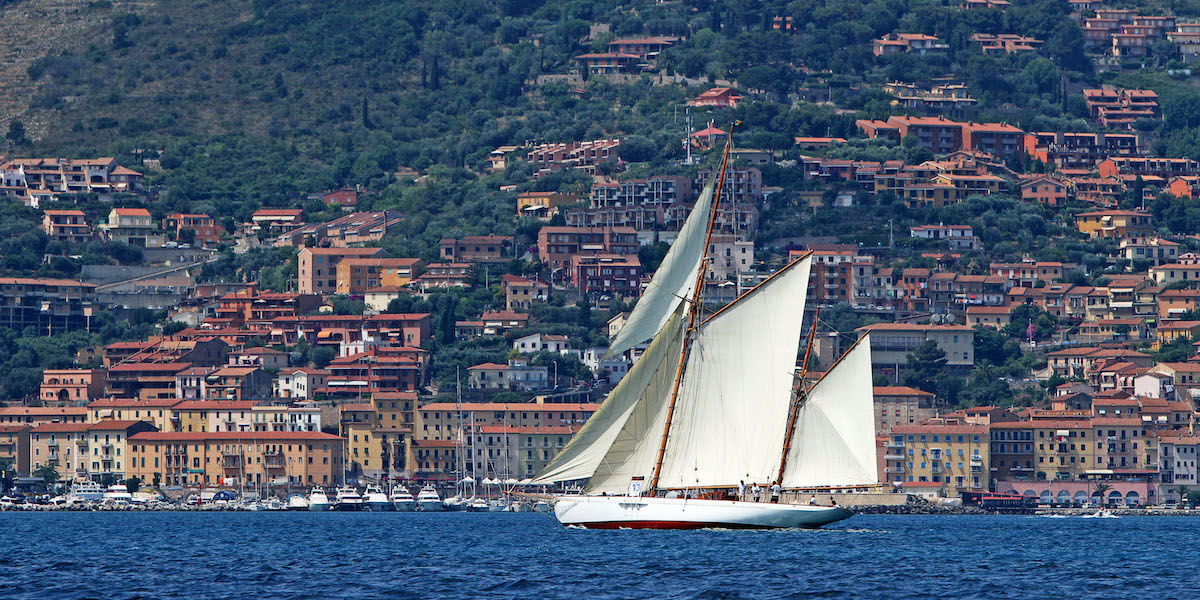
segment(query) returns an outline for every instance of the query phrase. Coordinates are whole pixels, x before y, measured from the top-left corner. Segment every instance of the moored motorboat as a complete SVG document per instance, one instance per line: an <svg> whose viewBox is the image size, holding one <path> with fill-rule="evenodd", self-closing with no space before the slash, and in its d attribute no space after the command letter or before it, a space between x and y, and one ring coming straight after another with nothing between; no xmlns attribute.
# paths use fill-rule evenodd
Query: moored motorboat
<svg viewBox="0 0 1200 600"><path fill-rule="evenodd" d="M287 510L292 511L307 511L310 507L307 498L298 494L294 494L288 497Z"/></svg>
<svg viewBox="0 0 1200 600"><path fill-rule="evenodd" d="M390 498L394 511L405 512L411 512L417 509L417 501L405 487L396 487L392 492Z"/></svg>
<svg viewBox="0 0 1200 600"><path fill-rule="evenodd" d="M308 510L315 512L321 512L330 510L332 505L326 492L322 488L314 487L307 498L308 502Z"/></svg>
<svg viewBox="0 0 1200 600"><path fill-rule="evenodd" d="M108 503L121 505L130 503L132 500L132 495L124 484L115 484L108 487L104 495L104 501Z"/></svg>
<svg viewBox="0 0 1200 600"><path fill-rule="evenodd" d="M394 506L389 498L378 486L368 485L365 489L362 496L363 504L366 510L377 512L381 512L394 510Z"/></svg>
<svg viewBox="0 0 1200 600"><path fill-rule="evenodd" d="M97 482L90 480L77 480L71 486L70 491L67 496L68 502L73 504L78 503L100 502L104 499L105 489Z"/></svg>
<svg viewBox="0 0 1200 600"><path fill-rule="evenodd" d="M416 499L416 506L417 510L428 512L439 512L444 510L444 505L435 488L431 485L426 485L420 490Z"/></svg>
<svg viewBox="0 0 1200 600"><path fill-rule="evenodd" d="M480 498L476 498L465 502L466 510L470 512L489 512L489 504L487 500Z"/></svg>
<svg viewBox="0 0 1200 600"><path fill-rule="evenodd" d="M334 503L333 510L338 511L359 511L363 510L364 506L363 498L355 488L347 486L337 488Z"/></svg>

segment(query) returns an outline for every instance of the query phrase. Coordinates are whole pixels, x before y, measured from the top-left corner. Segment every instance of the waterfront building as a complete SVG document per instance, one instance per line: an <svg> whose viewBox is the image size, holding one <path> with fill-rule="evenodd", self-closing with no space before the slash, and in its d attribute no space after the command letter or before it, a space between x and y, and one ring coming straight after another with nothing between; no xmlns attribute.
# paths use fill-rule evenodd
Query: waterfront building
<svg viewBox="0 0 1200 600"><path fill-rule="evenodd" d="M989 487L989 425L927 423L915 425L899 425L893 428L890 437L890 445L885 456L887 481L901 483L900 487L937 488L939 497L954 497L963 491L986 491Z"/></svg>
<svg viewBox="0 0 1200 600"><path fill-rule="evenodd" d="M130 436L126 475L140 477L143 481L182 486L211 485L233 481L250 485L272 484L279 485L333 485L342 482L344 440L339 436L317 432L144 432Z"/></svg>

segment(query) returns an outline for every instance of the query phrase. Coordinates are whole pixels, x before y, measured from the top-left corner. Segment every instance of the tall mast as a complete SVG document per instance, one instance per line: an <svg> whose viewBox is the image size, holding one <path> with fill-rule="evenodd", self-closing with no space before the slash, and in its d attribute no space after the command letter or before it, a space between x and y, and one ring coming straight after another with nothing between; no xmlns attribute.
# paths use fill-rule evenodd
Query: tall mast
<svg viewBox="0 0 1200 600"><path fill-rule="evenodd" d="M727 164L732 143L733 123L730 128L729 135L721 163L721 168L709 217L703 251L688 311L688 322L676 374L674 379L664 427L657 455L655 467L649 488L652 493L658 486L671 427L681 384L696 332L702 320L700 300L708 262L710 245L725 179Z"/></svg>
<svg viewBox="0 0 1200 600"><path fill-rule="evenodd" d="M789 413L780 462L776 483L782 484L787 461L791 448L791 441L794 433L800 406L807 393L805 382L808 364L811 353L816 331L820 310L818 306L814 315L804 359L799 380L799 389L789 408Z"/></svg>

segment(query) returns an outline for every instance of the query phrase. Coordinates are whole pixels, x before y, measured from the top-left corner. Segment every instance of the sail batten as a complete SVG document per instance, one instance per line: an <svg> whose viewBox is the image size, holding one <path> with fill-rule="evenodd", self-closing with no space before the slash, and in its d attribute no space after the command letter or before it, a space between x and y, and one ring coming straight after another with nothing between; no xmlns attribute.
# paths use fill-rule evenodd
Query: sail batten
<svg viewBox="0 0 1200 600"><path fill-rule="evenodd" d="M624 352L635 346L653 338L662 328L673 313L692 293L705 252L707 227L714 200L715 178L710 178L677 236L643 294L634 307L625 323L611 343L605 356L613 356Z"/></svg>

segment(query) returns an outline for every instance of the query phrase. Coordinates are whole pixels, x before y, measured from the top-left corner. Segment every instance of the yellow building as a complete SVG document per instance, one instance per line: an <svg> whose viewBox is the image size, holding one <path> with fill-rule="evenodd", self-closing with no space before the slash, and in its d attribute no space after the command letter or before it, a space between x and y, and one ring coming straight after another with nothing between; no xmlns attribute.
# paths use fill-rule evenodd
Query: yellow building
<svg viewBox="0 0 1200 600"><path fill-rule="evenodd" d="M1082 479L1086 471L1097 468L1094 462L1094 453L1091 446L1091 423L1089 419L1031 420L1034 448L1034 475L1036 479Z"/></svg>
<svg viewBox="0 0 1200 600"><path fill-rule="evenodd" d="M556 192L546 191L544 192L525 192L517 195L517 218L532 216L546 220L559 213L559 207L580 202L575 196Z"/></svg>
<svg viewBox="0 0 1200 600"><path fill-rule="evenodd" d="M412 434L417 396L415 392L381 392L375 394L372 401L342 405L340 419L342 435L347 440L348 458L351 472L373 479L385 477L410 477L414 460L412 444Z"/></svg>
<svg viewBox="0 0 1200 600"><path fill-rule="evenodd" d="M30 443L32 471L44 465L54 466L62 479L71 480L78 477L89 478L110 475L123 480L127 474L128 460L127 442L129 437L138 433L156 430L148 421L104 420L96 423L52 423L40 425L32 430Z"/></svg>
<svg viewBox="0 0 1200 600"><path fill-rule="evenodd" d="M419 277L425 266L425 262L415 258L395 258L367 257L365 258L347 258L338 263L336 270L336 292L343 295L360 294L370 289L381 287L404 287Z"/></svg>
<svg viewBox="0 0 1200 600"><path fill-rule="evenodd" d="M1123 238L1149 235L1153 233L1150 214L1137 211L1117 210L1113 209L1080 213L1075 216L1077 230L1092 237Z"/></svg>
<svg viewBox="0 0 1200 600"><path fill-rule="evenodd" d="M895 426L892 430L885 459L889 481L897 481L923 488L933 487L940 488L938 495L949 497L957 496L960 491L972 491L987 490L989 485L989 426L982 425L920 424Z"/></svg>
<svg viewBox="0 0 1200 600"><path fill-rule="evenodd" d="M149 482L158 481L166 485L256 485L270 483L274 485L334 485L342 482L344 440L338 436L316 432L147 432L134 435L128 440L130 444L128 474Z"/></svg>
<svg viewBox="0 0 1200 600"><path fill-rule="evenodd" d="M87 421L93 424L105 419L119 420L142 420L150 422L160 431L170 431L174 429L172 422L173 414L172 408L184 400L174 398L149 399L145 400L110 398L90 402L87 407Z"/></svg>

